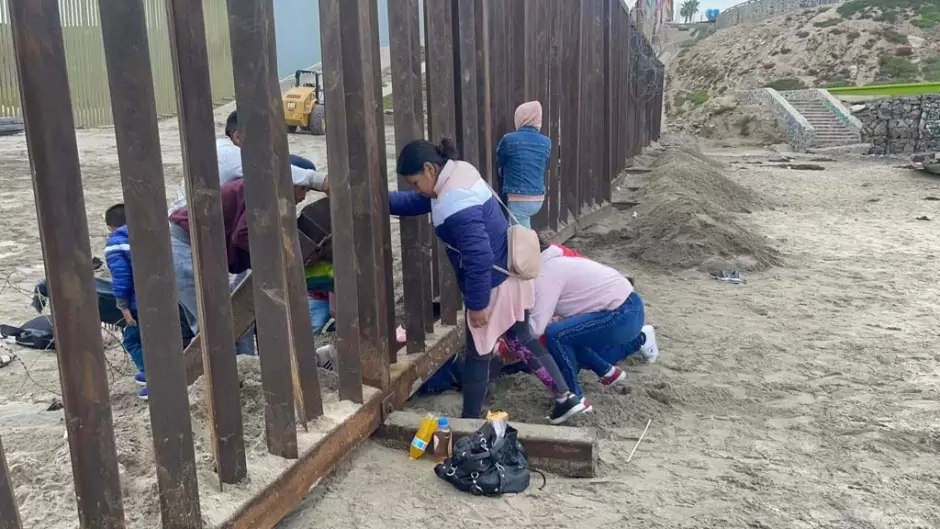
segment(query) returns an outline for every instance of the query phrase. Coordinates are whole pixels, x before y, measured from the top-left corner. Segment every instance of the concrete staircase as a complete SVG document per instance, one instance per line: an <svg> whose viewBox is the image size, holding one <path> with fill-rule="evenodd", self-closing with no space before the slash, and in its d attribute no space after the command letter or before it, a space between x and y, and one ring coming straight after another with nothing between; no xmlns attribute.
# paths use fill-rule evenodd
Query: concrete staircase
<svg viewBox="0 0 940 529"><path fill-rule="evenodd" d="M790 98L785 96L787 100L815 129L815 141L813 147L822 148L858 144L861 140L858 133L844 124L826 105L821 99Z"/></svg>

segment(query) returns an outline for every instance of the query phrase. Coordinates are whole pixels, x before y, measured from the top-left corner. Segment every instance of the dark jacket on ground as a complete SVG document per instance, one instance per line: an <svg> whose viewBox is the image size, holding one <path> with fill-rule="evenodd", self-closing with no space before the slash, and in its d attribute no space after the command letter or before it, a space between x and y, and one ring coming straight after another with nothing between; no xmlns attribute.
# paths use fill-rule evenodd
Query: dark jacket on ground
<svg viewBox="0 0 940 529"><path fill-rule="evenodd" d="M230 273L237 274L251 268L245 200L244 184L242 179L237 179L223 185L220 188L225 235L228 269ZM170 224L178 226L187 236L190 232L190 227L187 208L182 208L172 212L169 217Z"/></svg>

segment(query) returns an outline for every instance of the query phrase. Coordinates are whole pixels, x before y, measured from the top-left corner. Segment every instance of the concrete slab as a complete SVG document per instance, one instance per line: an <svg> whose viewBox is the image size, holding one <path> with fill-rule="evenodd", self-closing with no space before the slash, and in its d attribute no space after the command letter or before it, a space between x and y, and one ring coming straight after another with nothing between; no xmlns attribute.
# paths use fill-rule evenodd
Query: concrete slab
<svg viewBox="0 0 940 529"><path fill-rule="evenodd" d="M511 422L512 426L518 430L520 441L527 453L531 467L563 476L581 478L590 478L595 476L595 463L597 456L597 448L596 435L593 429ZM404 411L397 411L388 415L386 422L374 435L391 446L403 449L408 447L423 417L422 414ZM485 422L481 420L460 419L449 419L455 440L476 431Z"/></svg>

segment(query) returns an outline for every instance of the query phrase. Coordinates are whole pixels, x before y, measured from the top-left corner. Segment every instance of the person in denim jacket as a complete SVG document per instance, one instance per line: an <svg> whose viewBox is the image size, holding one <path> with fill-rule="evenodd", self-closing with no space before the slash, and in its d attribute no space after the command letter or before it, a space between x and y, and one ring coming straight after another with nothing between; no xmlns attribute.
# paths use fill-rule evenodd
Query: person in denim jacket
<svg viewBox="0 0 940 529"><path fill-rule="evenodd" d="M506 199L508 208L519 224L531 229L531 217L538 213L543 204L546 186L545 175L552 149L551 139L540 132L542 121L542 106L537 100L520 105L515 112L514 121L517 130L504 135L497 146L497 165L502 181L502 192Z"/></svg>

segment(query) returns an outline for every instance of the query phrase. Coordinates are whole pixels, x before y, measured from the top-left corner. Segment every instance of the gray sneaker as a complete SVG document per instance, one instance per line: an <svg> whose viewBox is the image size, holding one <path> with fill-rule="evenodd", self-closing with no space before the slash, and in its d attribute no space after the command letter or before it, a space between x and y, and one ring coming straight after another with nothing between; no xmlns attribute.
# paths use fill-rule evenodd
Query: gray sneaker
<svg viewBox="0 0 940 529"><path fill-rule="evenodd" d="M316 349L317 367L332 371L334 370L336 358L336 349L334 345L328 344L329 345L322 346Z"/></svg>

